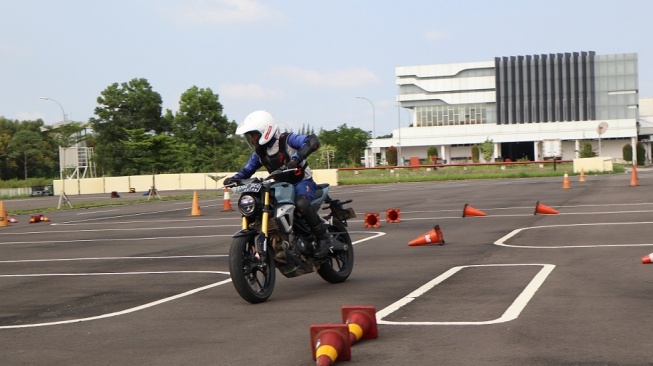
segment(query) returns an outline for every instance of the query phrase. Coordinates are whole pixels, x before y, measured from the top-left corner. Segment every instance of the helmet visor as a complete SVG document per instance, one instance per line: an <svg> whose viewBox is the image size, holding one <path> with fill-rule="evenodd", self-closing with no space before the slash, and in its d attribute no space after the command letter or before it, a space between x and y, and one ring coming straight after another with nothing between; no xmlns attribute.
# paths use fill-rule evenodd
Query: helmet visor
<svg viewBox="0 0 653 366"><path fill-rule="evenodd" d="M258 143L261 137L261 136L260 132L256 131L252 131L245 133L245 138L248 144L253 148L254 148L259 145Z"/></svg>

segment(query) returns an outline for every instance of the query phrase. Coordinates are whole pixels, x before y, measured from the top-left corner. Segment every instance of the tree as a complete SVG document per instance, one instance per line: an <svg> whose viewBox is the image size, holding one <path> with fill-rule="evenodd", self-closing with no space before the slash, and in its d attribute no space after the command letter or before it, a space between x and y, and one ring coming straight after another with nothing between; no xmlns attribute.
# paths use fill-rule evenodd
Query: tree
<svg viewBox="0 0 653 366"><path fill-rule="evenodd" d="M337 154L335 158L338 166L361 166L360 158L363 154L371 137L370 133L358 128L350 128L345 124L339 126L336 130L328 131L320 131L319 138L321 145L327 144L333 146L336 150Z"/></svg>
<svg viewBox="0 0 653 366"><path fill-rule="evenodd" d="M434 163L438 162L437 161L438 155L438 150L436 146L429 146L431 147L427 148L427 157Z"/></svg>
<svg viewBox="0 0 653 366"><path fill-rule="evenodd" d="M588 141L583 141L581 144L581 149L579 153L579 157L582 158L590 158L596 156L596 155L593 151L591 143Z"/></svg>
<svg viewBox="0 0 653 366"><path fill-rule="evenodd" d="M30 163L38 157L41 153L41 149L43 144L43 140L39 133L25 129L17 132L10 140L7 147L9 152L8 156L23 163L24 179L27 180L29 167Z"/></svg>
<svg viewBox="0 0 653 366"><path fill-rule="evenodd" d="M95 158L98 168L108 175L122 175L127 171L141 170L138 166L128 159L127 150L123 143L129 139L128 130L143 129L146 133L155 134L170 132L170 126L166 124L167 120L162 118L162 100L160 94L153 91L148 81L142 79L133 79L129 82L120 84L115 83L106 88L97 99L98 106L94 112L97 118L90 118L91 127L97 136L95 152Z"/></svg>
<svg viewBox="0 0 653 366"><path fill-rule="evenodd" d="M232 155L238 144L228 136L233 135L237 126L235 122L230 122L223 113L223 107L217 94L214 94L210 88L203 89L193 86L181 95L179 112L172 119L172 129L174 137L185 143L190 150L188 155L192 161L185 165L192 168L193 172L203 172L218 171L231 167L229 163L232 159L225 159L225 157Z"/></svg>
<svg viewBox="0 0 653 366"><path fill-rule="evenodd" d="M135 175L165 173L176 173L184 171L183 162L188 159L186 146L178 140L167 134L148 134L142 129L127 130L130 139L124 143L128 158L134 163L129 165L131 169L139 169L125 172L131 175Z"/></svg>
<svg viewBox="0 0 653 366"><path fill-rule="evenodd" d="M488 138L480 146L480 151L483 156L485 162L490 162L493 156L494 152L494 145L493 140Z"/></svg>

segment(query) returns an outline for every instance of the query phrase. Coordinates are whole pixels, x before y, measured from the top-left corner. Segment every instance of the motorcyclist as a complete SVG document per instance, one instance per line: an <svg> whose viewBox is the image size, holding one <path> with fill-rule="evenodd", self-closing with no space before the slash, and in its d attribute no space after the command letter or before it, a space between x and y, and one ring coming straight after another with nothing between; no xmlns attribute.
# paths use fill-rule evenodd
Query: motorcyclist
<svg viewBox="0 0 653 366"><path fill-rule="evenodd" d="M312 173L305 159L320 146L317 136L313 134L308 135L291 133L281 133L273 116L268 111L261 110L250 113L236 129L236 134L246 136L254 147L254 151L245 166L233 176L224 180L223 184L227 186L232 183L234 179L243 179L251 177L263 165L270 174L284 166L288 169L297 169L274 179L293 184L295 189L295 205L298 212L304 219L317 239L317 247L313 255L317 258L324 257L328 254L331 246L331 241L323 221L311 205L317 186L312 177Z"/></svg>

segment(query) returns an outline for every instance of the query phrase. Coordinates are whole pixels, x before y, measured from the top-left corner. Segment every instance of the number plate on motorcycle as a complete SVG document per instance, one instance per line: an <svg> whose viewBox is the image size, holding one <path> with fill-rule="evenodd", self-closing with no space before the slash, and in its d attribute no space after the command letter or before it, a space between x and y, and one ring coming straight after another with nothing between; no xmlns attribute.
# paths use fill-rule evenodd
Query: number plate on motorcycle
<svg viewBox="0 0 653 366"><path fill-rule="evenodd" d="M254 192L258 192L261 190L262 186L261 184L255 183L250 183L245 185L236 187L232 189L232 192L235 193Z"/></svg>

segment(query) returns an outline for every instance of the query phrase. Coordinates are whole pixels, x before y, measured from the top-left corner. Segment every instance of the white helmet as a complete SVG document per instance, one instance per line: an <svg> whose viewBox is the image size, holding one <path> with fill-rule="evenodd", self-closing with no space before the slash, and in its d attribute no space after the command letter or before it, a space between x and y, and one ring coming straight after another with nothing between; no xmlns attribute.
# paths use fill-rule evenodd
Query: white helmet
<svg viewBox="0 0 653 366"><path fill-rule="evenodd" d="M261 135L258 141L258 145L264 145L274 138L278 130L278 126L273 117L269 112L262 110L250 113L236 129L236 134L240 135L244 135L250 132L257 132Z"/></svg>

